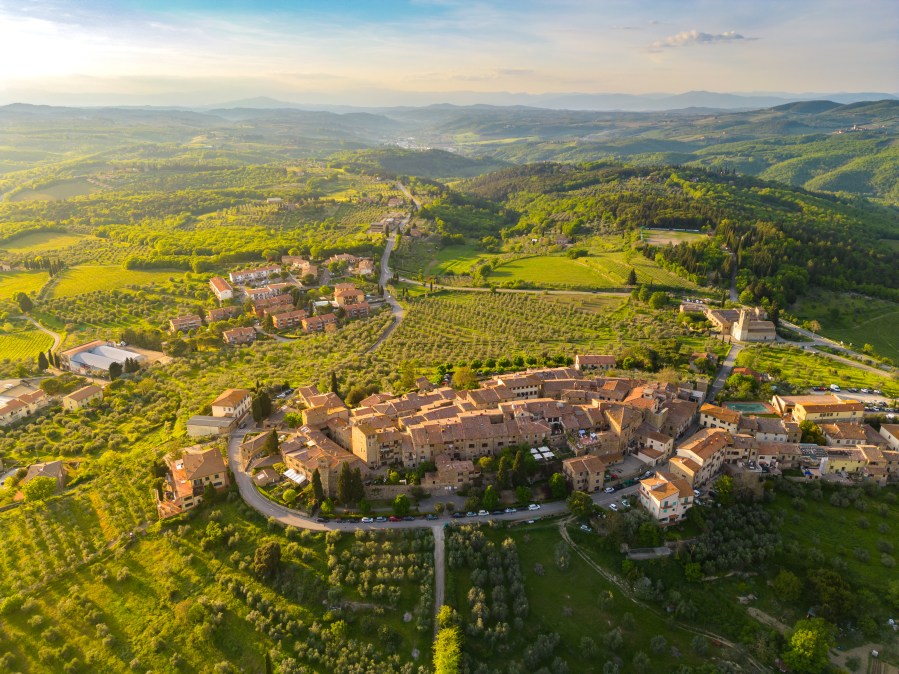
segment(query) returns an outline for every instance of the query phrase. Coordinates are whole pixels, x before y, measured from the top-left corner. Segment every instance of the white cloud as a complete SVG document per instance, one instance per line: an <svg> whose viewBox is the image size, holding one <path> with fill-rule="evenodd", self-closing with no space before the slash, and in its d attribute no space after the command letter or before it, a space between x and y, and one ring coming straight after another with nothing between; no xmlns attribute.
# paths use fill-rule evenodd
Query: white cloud
<svg viewBox="0 0 899 674"><path fill-rule="evenodd" d="M649 48L654 51L664 49L680 47L698 44L705 45L757 39L759 38L747 37L735 31L730 31L714 34L695 30L685 31L658 41L653 42Z"/></svg>

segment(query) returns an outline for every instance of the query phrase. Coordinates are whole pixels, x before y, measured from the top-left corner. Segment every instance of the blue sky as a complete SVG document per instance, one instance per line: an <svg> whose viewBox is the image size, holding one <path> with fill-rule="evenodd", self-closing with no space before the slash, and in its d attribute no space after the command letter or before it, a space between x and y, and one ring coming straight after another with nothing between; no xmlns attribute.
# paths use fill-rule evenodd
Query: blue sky
<svg viewBox="0 0 899 674"><path fill-rule="evenodd" d="M490 1L482 0L280 0L272 2L244 0L0 0L0 98L37 99L46 94L76 94L109 102L157 102L197 104L266 95L288 100L360 104L394 104L459 98L458 92L564 92L675 93L700 89L727 92L807 92L874 91L899 92L899 3L894 0L761 0L725 2L720 0L621 1L617 0Z"/></svg>

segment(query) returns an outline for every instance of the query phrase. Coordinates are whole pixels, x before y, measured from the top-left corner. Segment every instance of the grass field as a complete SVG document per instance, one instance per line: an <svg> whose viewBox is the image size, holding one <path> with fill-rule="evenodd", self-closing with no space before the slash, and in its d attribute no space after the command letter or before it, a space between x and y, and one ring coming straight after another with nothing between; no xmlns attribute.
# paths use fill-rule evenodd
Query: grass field
<svg viewBox="0 0 899 674"><path fill-rule="evenodd" d="M899 397L899 381L892 379L888 375L880 376L828 358L822 355L804 351L795 347L784 348L764 346L755 346L743 350L737 358L737 365L748 367L765 372L799 387L808 387L836 383L843 387L877 388L883 391L886 397Z"/></svg>
<svg viewBox="0 0 899 674"><path fill-rule="evenodd" d="M701 240L707 238L705 234L695 232L668 230L644 230L644 238L650 245L666 245L670 243L674 245L685 242L692 242Z"/></svg>
<svg viewBox="0 0 899 674"><path fill-rule="evenodd" d="M48 335L34 328L31 324L20 321L12 324L17 328L11 332L0 332L0 359L18 360L33 359L42 351L46 351L53 345L53 339Z"/></svg>
<svg viewBox="0 0 899 674"><path fill-rule="evenodd" d="M12 196L10 201L30 201L34 200L51 201L65 199L76 196L86 195L99 190L100 188L83 178L77 178L70 180L64 181L51 186L42 187L35 190L24 190Z"/></svg>
<svg viewBox="0 0 899 674"><path fill-rule="evenodd" d="M17 253L37 253L49 250L61 249L75 244L86 238L84 235L58 232L35 232L16 237L0 244L0 248Z"/></svg>
<svg viewBox="0 0 899 674"><path fill-rule="evenodd" d="M0 300L4 299L8 299L20 292L24 292L27 294L34 293L36 294L49 278L48 272L40 271L17 271L15 272L0 272Z"/></svg>
<svg viewBox="0 0 899 674"><path fill-rule="evenodd" d="M183 275L184 271L166 270L128 270L120 266L110 265L108 266L78 266L67 270L60 275L51 292L51 297L71 297L98 290L111 290L130 285L145 285L167 280L171 277L178 277Z"/></svg>
<svg viewBox="0 0 899 674"><path fill-rule="evenodd" d="M796 302L790 311L801 321L818 321L822 327L821 334L826 337L854 345L856 350L861 350L864 344L871 344L877 353L899 362L899 304L892 302L846 293L837 293L820 290L814 290Z"/></svg>
<svg viewBox="0 0 899 674"><path fill-rule="evenodd" d="M560 256L536 256L514 260L498 266L490 275L490 280L502 283L509 281L522 281L543 287L599 289L625 288L629 273L632 268L636 271L638 282L673 288L695 288L695 285L659 267L652 261L638 255L627 256L624 252L608 252L576 259Z"/></svg>

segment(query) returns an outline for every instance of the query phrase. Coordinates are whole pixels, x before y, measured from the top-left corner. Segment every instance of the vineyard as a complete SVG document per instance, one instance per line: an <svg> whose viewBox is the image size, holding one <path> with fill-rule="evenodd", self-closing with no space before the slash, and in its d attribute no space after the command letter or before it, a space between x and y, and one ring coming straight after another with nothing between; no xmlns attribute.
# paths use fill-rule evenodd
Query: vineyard
<svg viewBox="0 0 899 674"><path fill-rule="evenodd" d="M38 353L47 351L53 345L53 339L47 334L36 329L30 324L22 322L13 331L6 331L0 328L0 360L9 360L13 361L31 359L35 358Z"/></svg>
<svg viewBox="0 0 899 674"><path fill-rule="evenodd" d="M64 297L81 296L92 291L116 289L131 285L144 285L166 281L174 277L183 276L183 271L161 270L129 270L119 266L79 266L64 271L55 282L50 294L53 298Z"/></svg>

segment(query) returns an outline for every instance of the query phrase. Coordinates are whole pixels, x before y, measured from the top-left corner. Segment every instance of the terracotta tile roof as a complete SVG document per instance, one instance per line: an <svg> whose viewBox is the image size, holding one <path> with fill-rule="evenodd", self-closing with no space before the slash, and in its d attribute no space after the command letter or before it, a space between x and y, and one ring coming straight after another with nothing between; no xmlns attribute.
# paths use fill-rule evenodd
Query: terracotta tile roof
<svg viewBox="0 0 899 674"><path fill-rule="evenodd" d="M213 406L236 407L242 401L252 393L246 389L240 389L228 388L214 400L210 405Z"/></svg>
<svg viewBox="0 0 899 674"><path fill-rule="evenodd" d="M64 397L76 402L80 402L91 397L101 393L103 389L101 387L94 385L88 385L71 393Z"/></svg>

